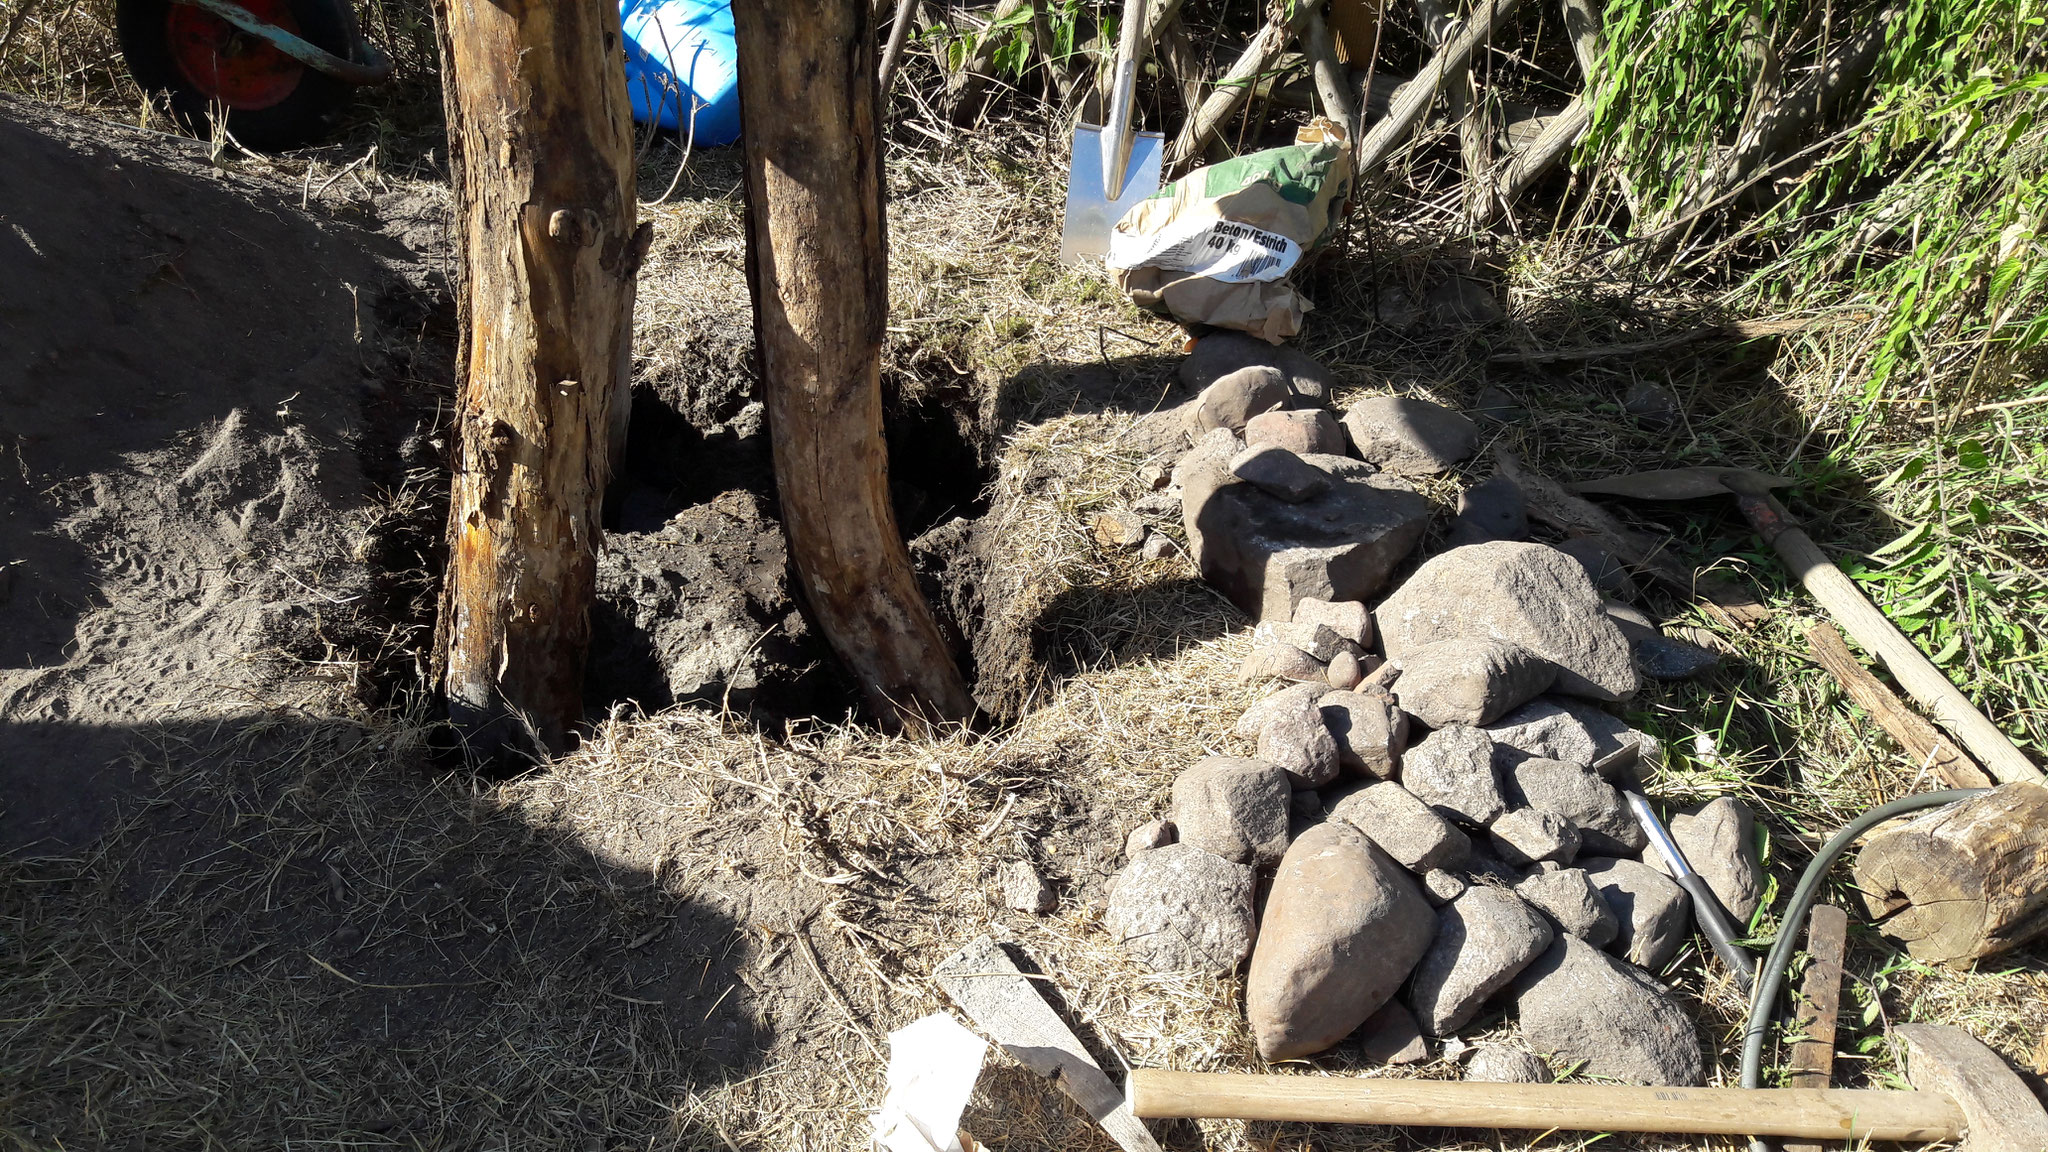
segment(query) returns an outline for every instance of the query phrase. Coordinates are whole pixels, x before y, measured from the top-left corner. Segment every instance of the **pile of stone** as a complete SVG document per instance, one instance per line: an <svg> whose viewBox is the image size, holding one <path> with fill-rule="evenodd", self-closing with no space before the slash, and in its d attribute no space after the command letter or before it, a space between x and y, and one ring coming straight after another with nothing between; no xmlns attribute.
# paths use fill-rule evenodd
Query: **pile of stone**
<svg viewBox="0 0 2048 1152"><path fill-rule="evenodd" d="M1499 476L1468 490L1442 550L1369 608L1424 537L1433 509L1403 478L1449 470L1473 453L1479 432L1462 414L1415 399L1370 397L1334 419L1323 372L1298 354L1229 335L1200 340L1182 372L1200 392L1181 415L1193 445L1173 470L1192 555L1206 578L1260 622L1243 677L1278 685L1237 723L1256 756L1204 758L1175 779L1169 813L1129 833L1126 866L1111 884L1104 923L1136 958L1156 969L1233 972L1248 958L1245 1003L1260 1055L1271 1061L1313 1056L1353 1037L1369 1058L1407 1063L1462 1049L1457 1033L1511 1007L1526 1045L1599 1078L1651 1084L1699 1084L1704 1066L1691 1018L1657 978L1692 934L1688 894L1643 856L1647 841L1618 788L1658 745L1600 706L1630 699L1645 668L1700 670L1713 656L1663 636L1595 586L1603 556L1530 542L1518 492ZM1732 914L1745 921L1756 909L1763 880L1747 812L1726 798L1674 821L1674 834ZM1473 1057L1472 1078L1545 1079L1544 1062L1511 1048Z"/></svg>

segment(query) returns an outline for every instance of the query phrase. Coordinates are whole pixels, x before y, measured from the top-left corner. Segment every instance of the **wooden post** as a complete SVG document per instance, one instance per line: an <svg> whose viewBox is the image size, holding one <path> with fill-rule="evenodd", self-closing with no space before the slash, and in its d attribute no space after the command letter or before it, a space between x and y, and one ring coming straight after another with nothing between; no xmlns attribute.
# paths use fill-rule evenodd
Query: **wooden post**
<svg viewBox="0 0 2048 1152"><path fill-rule="evenodd" d="M616 4L539 0L441 0L438 10L457 238L459 399L449 530L450 553L439 613L436 661L451 718L476 750L493 755L514 746L559 753L579 718L602 502L631 317L633 284L648 235L635 229L636 196L619 14Z"/></svg>
<svg viewBox="0 0 2048 1152"><path fill-rule="evenodd" d="M879 371L887 303L887 261L881 193L876 73L876 28L864 0L740 0L735 4L749 230L748 267L782 520L811 614L883 723L922 728L928 721L965 719L973 706L919 587L889 501Z"/></svg>

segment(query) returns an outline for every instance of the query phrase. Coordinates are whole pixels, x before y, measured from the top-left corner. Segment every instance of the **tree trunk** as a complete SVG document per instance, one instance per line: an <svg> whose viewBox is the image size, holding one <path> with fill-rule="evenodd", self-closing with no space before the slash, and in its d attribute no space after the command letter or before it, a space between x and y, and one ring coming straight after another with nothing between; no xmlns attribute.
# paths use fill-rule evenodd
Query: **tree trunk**
<svg viewBox="0 0 2048 1152"><path fill-rule="evenodd" d="M459 385L448 565L439 614L437 659L451 718L476 750L493 755L518 745L545 752L563 751L582 712L582 685L601 511L635 277L647 236L635 230L636 195L619 15L616 5L522 0L444 2L438 12L458 247Z"/></svg>
<svg viewBox="0 0 2048 1152"><path fill-rule="evenodd" d="M739 53L749 237L749 276L783 523L812 616L883 722L920 728L930 721L965 719L972 701L916 583L889 499L879 374L887 301L887 261L881 196L874 23L863 0L741 0L734 7Z"/></svg>
<svg viewBox="0 0 2048 1152"><path fill-rule="evenodd" d="M1965 965L1976 958L2010 950L2048 930L2048 787L2015 782L1869 837L1856 862L1853 875L1864 900L1885 935L1903 944L1915 959Z"/></svg>

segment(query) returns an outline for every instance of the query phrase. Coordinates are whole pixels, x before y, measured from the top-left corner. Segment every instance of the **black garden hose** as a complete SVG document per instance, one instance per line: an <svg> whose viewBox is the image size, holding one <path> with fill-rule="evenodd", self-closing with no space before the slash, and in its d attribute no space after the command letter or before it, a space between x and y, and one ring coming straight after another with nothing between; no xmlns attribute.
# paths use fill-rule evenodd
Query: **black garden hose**
<svg viewBox="0 0 2048 1152"><path fill-rule="evenodd" d="M1760 1088L1762 1050L1777 998L1798 941L1800 925L1804 922L1831 867L1853 842L1875 826L1908 813L1950 804L1981 794L1989 789L1954 789L1907 797L1873 808L1854 819L1827 842L1803 872L1782 917L1779 935L1758 971L1746 1029L1741 1068L1741 1088ZM1767 1147L1761 1140L1751 1140L1751 1152L1766 1152Z"/></svg>

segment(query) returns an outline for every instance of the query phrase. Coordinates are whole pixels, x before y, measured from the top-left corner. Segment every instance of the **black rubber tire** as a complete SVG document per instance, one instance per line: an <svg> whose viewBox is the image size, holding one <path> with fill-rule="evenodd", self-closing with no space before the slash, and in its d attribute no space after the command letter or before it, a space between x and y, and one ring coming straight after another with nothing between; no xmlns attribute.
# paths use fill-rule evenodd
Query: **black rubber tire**
<svg viewBox="0 0 2048 1152"><path fill-rule="evenodd" d="M209 133L214 109L207 94L191 86L172 56L166 27L172 0L116 0L116 20L122 52L131 75L146 92L152 93L185 130L202 135ZM251 150L279 151L317 142L332 129L349 94L349 85L305 67L295 88L283 101L263 109L228 109L225 126L236 141ZM346 60L353 57L358 32L349 0L287 0L302 38Z"/></svg>

